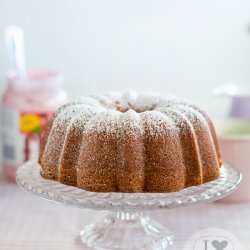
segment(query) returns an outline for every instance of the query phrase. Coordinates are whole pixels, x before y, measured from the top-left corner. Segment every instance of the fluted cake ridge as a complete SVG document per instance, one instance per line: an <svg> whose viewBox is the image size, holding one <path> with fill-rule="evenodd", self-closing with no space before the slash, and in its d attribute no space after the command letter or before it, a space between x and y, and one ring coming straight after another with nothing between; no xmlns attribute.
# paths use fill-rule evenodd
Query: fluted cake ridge
<svg viewBox="0 0 250 250"><path fill-rule="evenodd" d="M216 133L212 121L206 113L195 105L170 95L148 94L139 94L135 92L129 92L124 94L118 93L94 94L79 98L59 108L47 125L43 134L39 159L42 169L41 173L44 178L56 180L68 185L73 185L89 191L112 192L168 192L177 191L192 185L198 185L216 179L219 175L219 169L222 162Z"/></svg>

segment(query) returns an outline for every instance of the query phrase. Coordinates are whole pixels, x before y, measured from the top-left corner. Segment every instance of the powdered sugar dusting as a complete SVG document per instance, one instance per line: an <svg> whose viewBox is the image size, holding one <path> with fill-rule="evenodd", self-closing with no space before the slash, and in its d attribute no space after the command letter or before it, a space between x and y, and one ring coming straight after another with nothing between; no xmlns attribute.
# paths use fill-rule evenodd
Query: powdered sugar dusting
<svg viewBox="0 0 250 250"><path fill-rule="evenodd" d="M164 129L164 124L171 128L174 133L178 133L178 129L181 129L184 125L183 121L185 117L191 122L195 121L198 114L190 106L190 104L176 98L172 95L142 94L138 94L135 92L131 92L121 95L120 93L114 92L115 93L97 94L97 93L86 97L82 97L75 100L72 105L65 106L54 121L54 127L58 124L63 124L67 126L67 130L70 126L72 117L78 120L79 123L87 123L85 129L89 130L104 131L113 131L119 127L140 129L142 132L145 124L151 133L160 133L160 130ZM169 109L173 109L181 113L183 115L177 115ZM90 112L94 116L90 119L86 118Z"/></svg>
<svg viewBox="0 0 250 250"><path fill-rule="evenodd" d="M138 94L137 93L133 91L128 91L130 92L125 93L122 95L120 104L121 106L121 110L124 111L131 109L136 109L134 108Z"/></svg>
<svg viewBox="0 0 250 250"><path fill-rule="evenodd" d="M68 159L69 159L73 162L76 158L76 145L69 145L65 142L67 142L67 138L68 136L76 138L80 143L81 145L82 139L82 135L85 127L88 122L91 118L92 117L97 114L97 112L95 108L89 106L81 105L81 109L79 113L78 111L77 114L73 115L71 120L67 127L67 128L63 145L61 152L70 151L71 153L74 152L72 155L68 155ZM60 157L59 164L58 168L62 167L61 163L63 159L63 152ZM71 166L75 168L76 168L76 165Z"/></svg>
<svg viewBox="0 0 250 250"><path fill-rule="evenodd" d="M102 94L98 93L94 93L89 95L89 98L91 98L99 103L99 105L100 105L108 109L117 109L120 105L121 94L120 94L116 92L108 92L110 93Z"/></svg>
<svg viewBox="0 0 250 250"><path fill-rule="evenodd" d="M193 129L192 123L190 121L186 115L182 112L174 108L170 107L165 107L158 110L170 118L175 124L178 129L178 133L183 133L181 134L189 133L188 130Z"/></svg>
<svg viewBox="0 0 250 250"><path fill-rule="evenodd" d="M101 112L105 109L103 107L99 106L92 106L81 104L76 104L78 105L70 106L62 111L58 117L54 122L55 126L58 124L65 124L63 125L69 124L69 123L71 120L79 115L80 115L83 117L90 111L94 112L96 113Z"/></svg>
<svg viewBox="0 0 250 250"><path fill-rule="evenodd" d="M70 123L71 119L78 113L81 112L82 108L81 110L81 106L80 104L78 105L70 106L64 109L57 117L54 121L54 122L53 126L57 126L58 124L60 125L64 124L63 125Z"/></svg>
<svg viewBox="0 0 250 250"><path fill-rule="evenodd" d="M191 123L197 122L197 119L203 122L207 122L201 113L192 108L191 104L180 99L175 98L173 95L141 94L137 94L136 92L129 92L122 95L121 93L117 92L102 94L94 94L76 99L71 103L59 111L59 115L55 120L53 126L62 125L66 125L66 129L69 129L73 121L77 118L77 123L84 123L78 126L85 126L87 130L105 131L110 132L116 130L118 125L120 131L122 127L134 129L132 128L140 129L142 133L145 125L145 123L150 133L159 133L166 125L172 129L173 133L178 133L178 130L183 129L187 121Z"/></svg>
<svg viewBox="0 0 250 250"><path fill-rule="evenodd" d="M176 99L176 97L172 95L162 95L151 93L149 93L139 94L134 105L135 109L141 112L146 111L154 110L160 107L168 105L168 103Z"/></svg>
<svg viewBox="0 0 250 250"><path fill-rule="evenodd" d="M206 132L209 128L205 116L200 110L188 103L170 96L150 94L138 94L133 91L123 95L119 94L95 94L91 96L80 98L58 110L53 122L41 161L43 172L46 178L58 180L64 183L93 190L108 191L116 191L125 175L125 187L129 186L133 179L136 184L138 180L138 169L141 174L140 190L144 190L145 166L150 181L156 169L170 169L175 174L180 174L181 179L179 188L183 188L185 172L181 162L182 157L188 160L197 157L197 149L193 150L192 141L201 148L211 147L211 159L215 159L216 152L215 147L211 146L212 137ZM183 152L181 147L190 144L191 150ZM157 191L162 189L158 184L159 177L155 176ZM123 172L120 176L120 180L118 183L117 174ZM165 179L172 175L166 172ZM152 190L146 186L147 191ZM191 160L190 166L194 164ZM194 151L194 155L189 154ZM130 172L127 176L128 168Z"/></svg>
<svg viewBox="0 0 250 250"><path fill-rule="evenodd" d="M153 93L145 93L139 94L133 91L132 91L122 94L118 92L109 92L104 94L96 93L91 94L88 96L75 99L73 103L77 103L86 104L93 106L101 106L107 109L117 110L121 112L125 112L131 109L135 110L135 111L140 113L146 111L154 110L158 108L167 106L175 103L179 101L176 97L172 95L162 94L161 95Z"/></svg>
<svg viewBox="0 0 250 250"><path fill-rule="evenodd" d="M136 131L140 131L141 135L143 132L143 128L141 119L140 114L131 109L126 112L121 114L120 117L118 126L119 128L120 134L125 135L134 133Z"/></svg>
<svg viewBox="0 0 250 250"><path fill-rule="evenodd" d="M190 123L194 124L198 123L204 125L202 126L207 126L207 122L205 118L201 113L194 109L189 105L180 104L178 105L174 105L172 108L179 111L188 119Z"/></svg>
<svg viewBox="0 0 250 250"><path fill-rule="evenodd" d="M104 94L110 101L113 105L120 103L121 98L122 94L119 92L109 92Z"/></svg>
<svg viewBox="0 0 250 250"><path fill-rule="evenodd" d="M73 100L71 103L82 104L94 106L100 106L100 103L96 100L93 98L86 96L82 96L84 97L79 97Z"/></svg>
<svg viewBox="0 0 250 250"><path fill-rule="evenodd" d="M145 127L149 133L153 136L158 136L162 134L166 129L172 133L175 134L179 133L178 132L178 128L175 124L171 118L158 111L147 111L140 114Z"/></svg>
<svg viewBox="0 0 250 250"><path fill-rule="evenodd" d="M86 132L94 131L99 132L113 133L113 132L117 131L118 120L119 118L120 113L118 111L112 110L108 110L98 113L91 119L89 121L85 128Z"/></svg>

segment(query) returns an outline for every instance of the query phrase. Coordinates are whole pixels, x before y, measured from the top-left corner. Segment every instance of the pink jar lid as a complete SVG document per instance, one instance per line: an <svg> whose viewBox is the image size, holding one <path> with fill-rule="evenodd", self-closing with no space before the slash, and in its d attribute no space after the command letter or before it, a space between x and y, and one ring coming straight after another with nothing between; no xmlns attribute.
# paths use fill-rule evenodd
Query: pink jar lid
<svg viewBox="0 0 250 250"><path fill-rule="evenodd" d="M28 71L28 78L23 79L21 78L17 78L17 74L13 71L9 71L7 75L7 79L9 86L9 87L12 91L20 93L29 92L34 92L42 94L42 93L46 93L52 95L56 92L60 91L62 89L63 85L64 78L62 73L50 71Z"/></svg>

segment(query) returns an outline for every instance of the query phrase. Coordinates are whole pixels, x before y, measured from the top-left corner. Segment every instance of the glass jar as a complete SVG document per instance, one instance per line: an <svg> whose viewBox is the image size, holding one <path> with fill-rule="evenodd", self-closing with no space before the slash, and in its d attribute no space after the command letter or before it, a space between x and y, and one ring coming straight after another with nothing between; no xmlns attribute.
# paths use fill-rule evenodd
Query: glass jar
<svg viewBox="0 0 250 250"><path fill-rule="evenodd" d="M18 78L15 72L12 71L7 74L7 88L2 100L2 146L3 170L6 178L11 181L15 181L15 173L18 166L31 159L37 158L39 150L40 138L41 131L47 120L56 109L67 102L67 95L63 88L63 75L60 73L47 71L45 72L38 72L32 71L28 72L28 77L24 79Z"/></svg>

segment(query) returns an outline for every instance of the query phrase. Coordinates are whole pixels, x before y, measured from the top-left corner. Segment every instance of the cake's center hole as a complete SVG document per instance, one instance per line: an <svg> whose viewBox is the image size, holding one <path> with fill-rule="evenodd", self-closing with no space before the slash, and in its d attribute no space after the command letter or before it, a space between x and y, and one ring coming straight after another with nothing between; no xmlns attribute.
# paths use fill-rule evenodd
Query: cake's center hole
<svg viewBox="0 0 250 250"><path fill-rule="evenodd" d="M152 111L156 109L157 104L148 105L145 107L135 107L137 106L128 102L124 104L125 103L119 102L111 103L107 103L101 102L101 103L105 108L110 109L116 110L120 112L125 113L130 110L132 110L138 113L142 113L148 111Z"/></svg>
<svg viewBox="0 0 250 250"><path fill-rule="evenodd" d="M120 112L124 113L131 109L132 110L133 110L138 113L142 113L148 111L153 111L156 107L156 105L150 106L152 107L142 108L138 108L133 105L132 105L128 103L127 107L123 107L118 105L116 106L116 110Z"/></svg>
<svg viewBox="0 0 250 250"><path fill-rule="evenodd" d="M148 111L153 111L154 109L155 108L147 109L140 109L128 108L124 109L120 108L116 108L117 111L124 113L130 110L133 110L138 113L142 113Z"/></svg>

